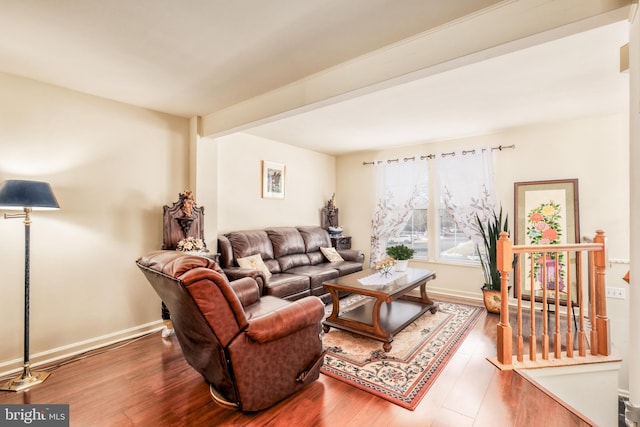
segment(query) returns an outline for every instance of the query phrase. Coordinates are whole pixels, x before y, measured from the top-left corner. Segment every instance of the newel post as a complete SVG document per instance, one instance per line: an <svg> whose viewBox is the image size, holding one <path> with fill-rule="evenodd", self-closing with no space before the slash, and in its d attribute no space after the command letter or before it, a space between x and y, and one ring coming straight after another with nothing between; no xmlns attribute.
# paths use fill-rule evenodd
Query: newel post
<svg viewBox="0 0 640 427"><path fill-rule="evenodd" d="M497 268L500 273L501 283L501 300L500 321L497 327L497 360L504 365L512 365L512 329L509 323L508 298L508 288L509 272L512 271L512 262L513 258L512 245L507 232L501 232L500 237L497 243Z"/></svg>
<svg viewBox="0 0 640 427"><path fill-rule="evenodd" d="M595 276L595 282L596 312L597 346L599 355L607 356L610 354L609 341L609 320L607 316L606 303L605 275L606 261L606 253L605 232L597 229L595 238L593 239L594 243L598 243L603 245L601 250L594 252Z"/></svg>

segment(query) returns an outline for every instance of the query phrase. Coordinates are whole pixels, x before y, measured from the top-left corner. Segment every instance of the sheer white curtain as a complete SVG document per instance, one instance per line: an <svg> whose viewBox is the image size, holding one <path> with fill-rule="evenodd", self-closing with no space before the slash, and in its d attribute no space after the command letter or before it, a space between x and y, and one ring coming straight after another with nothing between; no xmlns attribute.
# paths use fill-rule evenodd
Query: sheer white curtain
<svg viewBox="0 0 640 427"><path fill-rule="evenodd" d="M412 214L418 200L424 200L428 198L428 170L426 161L420 160L404 162L402 160L397 162L384 162L375 165L376 171L376 195L371 230L371 252L370 265L385 257L387 241L390 237L398 236L403 230Z"/></svg>
<svg viewBox="0 0 640 427"><path fill-rule="evenodd" d="M454 155L437 156L435 162L435 169L438 188L440 192L440 199L446 212L455 222L457 227L468 237L476 243L482 242L476 219L476 213L483 222L493 211L495 207L495 191L493 167L493 155L490 148L475 149L474 152L458 153Z"/></svg>

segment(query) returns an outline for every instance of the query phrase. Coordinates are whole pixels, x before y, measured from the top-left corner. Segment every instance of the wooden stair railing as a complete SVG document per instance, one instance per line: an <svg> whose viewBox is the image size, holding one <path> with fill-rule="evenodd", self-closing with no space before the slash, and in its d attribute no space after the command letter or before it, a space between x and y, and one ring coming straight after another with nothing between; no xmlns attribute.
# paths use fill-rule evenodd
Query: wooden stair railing
<svg viewBox="0 0 640 427"><path fill-rule="evenodd" d="M497 327L497 366L504 370L513 368L513 342L518 366L528 367L556 366L591 362L594 356L597 358L610 355L609 324L606 310L605 277L605 235L598 229L592 243L553 245L513 245L505 232L501 232L497 248L498 266L501 276L501 304L500 321ZM513 268L514 256L516 260L515 274L520 285L514 292L517 305L515 338L509 317L509 276ZM540 352L537 348L536 335L536 311L541 311L542 330L540 340ZM555 326L554 331L549 331L549 305L554 306ZM523 316L528 316L530 324L529 336L525 337L523 330ZM566 307L565 330L561 330L561 305ZM583 268L586 255L587 292L584 291ZM528 314L523 303L523 290L528 280L528 289L524 296L528 301ZM562 279L566 285L566 291L562 299L559 290ZM535 275L541 276L541 289L535 289ZM589 333L585 326L585 306L588 307ZM571 267L562 269L562 258L567 260L566 265L575 264L575 270ZM529 269L522 278L522 262ZM529 351L525 358L525 341L528 341ZM577 341L577 357L574 353L574 340ZM564 352L562 346L563 333L565 340ZM575 307L580 311L576 319ZM576 331L573 330L572 323L576 324ZM572 281L577 284L572 290Z"/></svg>

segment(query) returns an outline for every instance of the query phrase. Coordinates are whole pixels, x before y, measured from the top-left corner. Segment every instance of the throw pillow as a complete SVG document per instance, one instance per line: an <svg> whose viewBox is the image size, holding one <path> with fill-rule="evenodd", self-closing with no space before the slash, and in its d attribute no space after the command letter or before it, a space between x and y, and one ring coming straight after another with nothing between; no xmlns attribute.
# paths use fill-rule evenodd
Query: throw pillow
<svg viewBox="0 0 640 427"><path fill-rule="evenodd" d="M331 263L344 261L344 260L341 256L336 250L335 248L331 247L321 247L320 249L329 262L331 262Z"/></svg>
<svg viewBox="0 0 640 427"><path fill-rule="evenodd" d="M267 279L268 279L273 275L266 266L263 261L260 254L256 254L254 255L237 259L238 265L243 268L255 269L256 270L263 271Z"/></svg>

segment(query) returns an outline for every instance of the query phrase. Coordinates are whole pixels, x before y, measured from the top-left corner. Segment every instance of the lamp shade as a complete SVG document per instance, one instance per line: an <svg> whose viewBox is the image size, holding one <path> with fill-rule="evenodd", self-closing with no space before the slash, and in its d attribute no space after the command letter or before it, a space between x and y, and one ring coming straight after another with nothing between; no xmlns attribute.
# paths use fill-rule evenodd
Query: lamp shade
<svg viewBox="0 0 640 427"><path fill-rule="evenodd" d="M16 209L31 208L34 210L59 209L59 205L54 195L51 187L48 183L39 181L19 180L5 180L0 187L0 209Z"/></svg>

